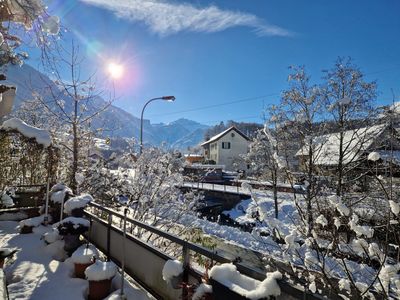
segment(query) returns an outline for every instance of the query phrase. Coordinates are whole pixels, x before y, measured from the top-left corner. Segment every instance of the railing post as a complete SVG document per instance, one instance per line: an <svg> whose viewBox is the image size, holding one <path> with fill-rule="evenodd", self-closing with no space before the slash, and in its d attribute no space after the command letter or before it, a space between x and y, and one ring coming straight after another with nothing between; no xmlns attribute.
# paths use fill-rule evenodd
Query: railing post
<svg viewBox="0 0 400 300"><path fill-rule="evenodd" d="M110 237L111 233L112 219L112 215L110 212L108 215L107 233L107 260L110 261L111 259L111 255L110 250L111 244Z"/></svg>
<svg viewBox="0 0 400 300"><path fill-rule="evenodd" d="M183 275L182 282L184 283L182 286L182 299L187 299L188 295L188 289L187 289L189 281L189 276L190 256L190 251L188 247L186 241L183 245L182 251L183 263Z"/></svg>

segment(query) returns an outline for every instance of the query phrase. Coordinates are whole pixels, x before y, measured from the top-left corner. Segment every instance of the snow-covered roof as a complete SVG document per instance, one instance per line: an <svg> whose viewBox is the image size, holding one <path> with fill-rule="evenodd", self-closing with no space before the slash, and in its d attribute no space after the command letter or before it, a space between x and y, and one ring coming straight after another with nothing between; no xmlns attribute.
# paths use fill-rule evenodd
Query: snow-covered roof
<svg viewBox="0 0 400 300"><path fill-rule="evenodd" d="M27 124L23 121L17 118L11 118L11 119L4 121L2 125L0 126L0 130L10 131L14 130L20 133L24 136L28 138L34 138L38 144L40 144L47 148L51 145L52 141L50 135L48 131L31 126Z"/></svg>
<svg viewBox="0 0 400 300"><path fill-rule="evenodd" d="M224 136L228 133L233 130L237 132L240 135L247 140L249 140L249 138L247 136L234 126L231 126L231 127L220 133L212 137L207 141L204 142L200 145L202 146L206 145L210 143L218 140Z"/></svg>
<svg viewBox="0 0 400 300"><path fill-rule="evenodd" d="M382 124L373 126L350 130L344 132L343 147L345 155L344 156L343 163L347 164L354 161L358 160L363 153L369 148L379 135L383 132L387 125L385 124ZM313 156L314 164L319 165L337 165L339 160L340 132L336 132L334 133L312 137L313 141ZM308 155L308 142L296 153L296 156Z"/></svg>

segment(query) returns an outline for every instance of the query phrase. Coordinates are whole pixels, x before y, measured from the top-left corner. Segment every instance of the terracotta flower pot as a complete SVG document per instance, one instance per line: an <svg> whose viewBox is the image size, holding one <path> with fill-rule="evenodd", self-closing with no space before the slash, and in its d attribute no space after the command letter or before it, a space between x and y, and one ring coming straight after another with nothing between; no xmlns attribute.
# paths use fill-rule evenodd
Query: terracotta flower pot
<svg viewBox="0 0 400 300"><path fill-rule="evenodd" d="M23 234L27 234L32 233L33 226L27 226L25 225L20 228L20 233Z"/></svg>
<svg viewBox="0 0 400 300"><path fill-rule="evenodd" d="M109 295L111 286L111 279L105 279L107 280L95 281L90 281L89 279L89 295L88 299L91 300L100 300L105 298Z"/></svg>
<svg viewBox="0 0 400 300"><path fill-rule="evenodd" d="M79 278L85 279L85 273L86 268L93 264L93 262L91 262L86 264L74 263L75 268L75 275L78 279Z"/></svg>

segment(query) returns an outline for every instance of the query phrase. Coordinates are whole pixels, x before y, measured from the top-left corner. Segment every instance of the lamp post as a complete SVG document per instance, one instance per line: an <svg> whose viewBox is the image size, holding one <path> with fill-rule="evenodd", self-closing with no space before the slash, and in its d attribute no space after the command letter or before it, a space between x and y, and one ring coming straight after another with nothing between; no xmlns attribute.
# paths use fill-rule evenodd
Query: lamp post
<svg viewBox="0 0 400 300"><path fill-rule="evenodd" d="M141 114L141 118L140 137L140 152L138 153L142 154L143 148L143 117L144 111L148 104L156 100L161 100L165 101L172 102L176 99L175 98L174 96L161 96L163 97L159 97L153 98L147 101L143 107Z"/></svg>

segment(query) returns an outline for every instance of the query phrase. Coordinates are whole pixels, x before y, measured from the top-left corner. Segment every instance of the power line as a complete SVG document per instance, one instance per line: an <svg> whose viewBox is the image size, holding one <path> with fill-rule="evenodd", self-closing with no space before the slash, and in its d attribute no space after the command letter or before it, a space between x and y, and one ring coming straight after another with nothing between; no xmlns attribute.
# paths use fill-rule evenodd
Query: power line
<svg viewBox="0 0 400 300"><path fill-rule="evenodd" d="M245 98L237 100L230 101L212 105L204 106L199 107L186 110L177 111L168 113L152 114L151 114L147 116L161 116L177 114L202 110L233 104L238 103L247 102L262 99L268 97L270 97L280 95L280 93L273 93L265 95L248 98Z"/></svg>

